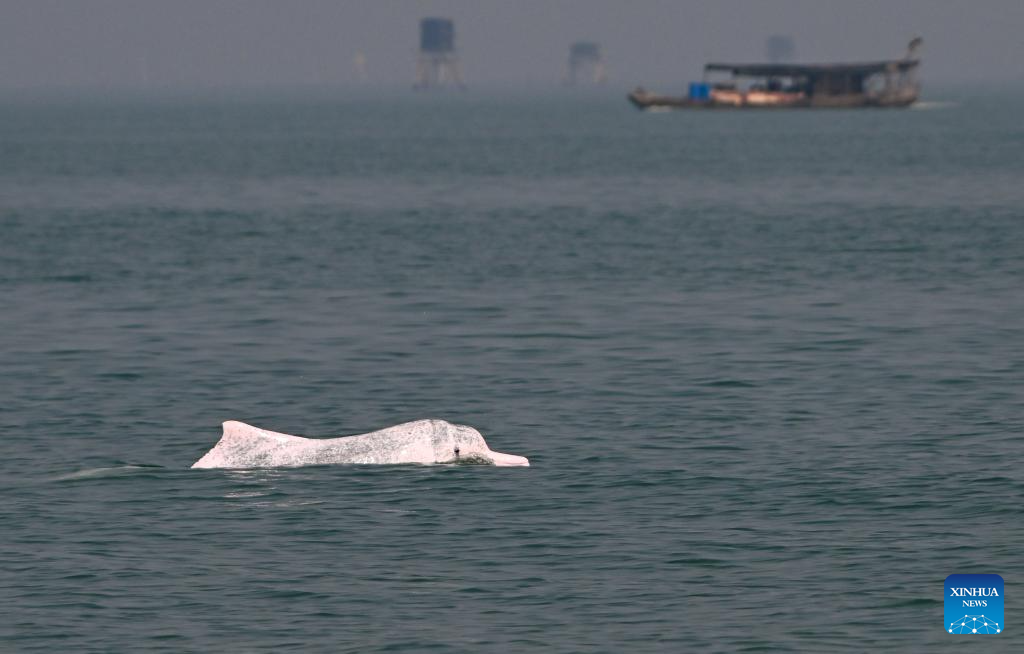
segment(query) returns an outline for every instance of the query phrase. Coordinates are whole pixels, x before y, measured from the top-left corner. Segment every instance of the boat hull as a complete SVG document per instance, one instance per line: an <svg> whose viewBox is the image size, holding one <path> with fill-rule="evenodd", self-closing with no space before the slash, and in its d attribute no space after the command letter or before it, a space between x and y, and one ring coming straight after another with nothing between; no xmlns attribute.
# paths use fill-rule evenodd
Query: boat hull
<svg viewBox="0 0 1024 654"><path fill-rule="evenodd" d="M825 96L788 98L775 102L751 102L746 100L738 101L732 98L727 102L718 101L714 99L698 100L680 96L667 96L641 91L632 91L627 97L630 103L640 110L680 110L684 109L703 110L749 110L867 108L907 108L917 101L918 96L916 92L882 97L877 97L860 94L836 96Z"/></svg>

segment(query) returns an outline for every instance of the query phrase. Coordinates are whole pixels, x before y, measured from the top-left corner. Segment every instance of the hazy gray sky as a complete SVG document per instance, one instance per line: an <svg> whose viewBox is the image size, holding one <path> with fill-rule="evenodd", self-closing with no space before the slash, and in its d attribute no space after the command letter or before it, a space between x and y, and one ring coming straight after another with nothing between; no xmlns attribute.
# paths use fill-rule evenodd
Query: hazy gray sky
<svg viewBox="0 0 1024 654"><path fill-rule="evenodd" d="M925 81L1024 80L1024 0L363 0L0 0L0 87L253 87L284 85L343 85L355 82L353 57L364 52L370 77L378 83L409 85L413 78L419 17L453 17L466 81L480 85L557 83L564 67L570 41L595 39L604 45L613 86L673 84L697 77L706 60L762 60L766 36L787 33L795 39L799 60L873 59L900 55L911 35L924 36Z"/></svg>

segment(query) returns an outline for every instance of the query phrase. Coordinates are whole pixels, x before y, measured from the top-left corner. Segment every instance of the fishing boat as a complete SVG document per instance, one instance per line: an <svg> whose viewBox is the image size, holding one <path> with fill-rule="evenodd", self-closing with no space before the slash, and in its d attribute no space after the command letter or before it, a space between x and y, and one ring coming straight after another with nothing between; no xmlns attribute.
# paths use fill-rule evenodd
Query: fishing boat
<svg viewBox="0 0 1024 654"><path fill-rule="evenodd" d="M900 59L853 63L808 64L756 63L709 63L705 65L703 81L690 83L687 96L659 95L639 87L628 95L629 101L640 110L677 109L736 109L909 107L919 98L920 88L916 73L921 63L917 55L923 39L915 38L910 42L906 55Z"/></svg>

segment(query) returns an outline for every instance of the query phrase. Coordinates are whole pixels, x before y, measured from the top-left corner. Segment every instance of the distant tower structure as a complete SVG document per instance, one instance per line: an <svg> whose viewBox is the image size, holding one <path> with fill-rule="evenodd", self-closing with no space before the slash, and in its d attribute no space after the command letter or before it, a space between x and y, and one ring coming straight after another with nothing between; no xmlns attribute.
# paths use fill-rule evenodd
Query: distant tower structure
<svg viewBox="0 0 1024 654"><path fill-rule="evenodd" d="M453 20L445 18L425 18L420 21L420 46L417 69L415 88L420 89L448 86L463 88L463 83L460 66L454 45L455 34Z"/></svg>
<svg viewBox="0 0 1024 654"><path fill-rule="evenodd" d="M595 84L603 84L606 80L606 71L604 59L600 44L593 42L578 42L571 44L567 70L564 83L569 86L575 85L582 79L588 79ZM589 71L589 76L585 74Z"/></svg>
<svg viewBox="0 0 1024 654"><path fill-rule="evenodd" d="M768 61L772 63L779 63L793 61L796 51L793 38L785 35L774 35L766 38L765 49L765 53Z"/></svg>

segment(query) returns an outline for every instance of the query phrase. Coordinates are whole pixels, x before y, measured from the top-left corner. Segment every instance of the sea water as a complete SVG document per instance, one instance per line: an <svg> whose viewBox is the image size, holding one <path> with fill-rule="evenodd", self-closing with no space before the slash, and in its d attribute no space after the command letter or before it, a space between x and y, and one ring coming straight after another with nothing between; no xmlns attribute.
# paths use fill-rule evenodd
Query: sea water
<svg viewBox="0 0 1024 654"><path fill-rule="evenodd" d="M952 573L997 573L1006 579L1006 632L988 638L985 649L1024 649L1022 601L1024 354L1024 97L948 88L918 110L638 113L618 94L302 95L3 99L0 116L0 650L23 652L379 652L954 651L965 643L943 629L943 578ZM431 416L479 428L493 449L530 457L531 468L338 466L240 471L188 469L218 440L225 419L306 436L350 435Z"/></svg>

